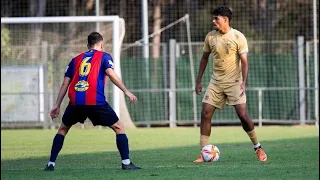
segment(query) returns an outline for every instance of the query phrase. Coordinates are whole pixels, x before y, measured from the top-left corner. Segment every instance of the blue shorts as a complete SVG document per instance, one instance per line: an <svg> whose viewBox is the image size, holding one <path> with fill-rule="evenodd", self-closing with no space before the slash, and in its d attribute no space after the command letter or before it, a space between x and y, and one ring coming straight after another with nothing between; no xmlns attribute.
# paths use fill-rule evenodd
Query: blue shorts
<svg viewBox="0 0 320 180"><path fill-rule="evenodd" d="M94 126L98 125L105 126L111 126L119 120L118 116L116 114L112 108L109 104L101 105L71 105L69 104L66 109L62 118L62 120L63 124L70 127L75 124L79 122L83 124L86 119L89 118Z"/></svg>

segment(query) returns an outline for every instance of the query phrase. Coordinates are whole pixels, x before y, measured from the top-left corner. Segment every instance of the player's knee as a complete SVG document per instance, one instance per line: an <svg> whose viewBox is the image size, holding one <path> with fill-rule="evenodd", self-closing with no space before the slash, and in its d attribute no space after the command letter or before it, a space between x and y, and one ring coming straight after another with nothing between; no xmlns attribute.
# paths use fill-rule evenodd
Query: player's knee
<svg viewBox="0 0 320 180"><path fill-rule="evenodd" d="M64 136L66 136L68 132L69 129L68 129L64 127L60 127L58 131L58 134L60 134Z"/></svg>
<svg viewBox="0 0 320 180"><path fill-rule="evenodd" d="M60 134L64 136L66 136L70 128L71 127L66 126L63 124L59 127L58 132L58 134Z"/></svg>
<svg viewBox="0 0 320 180"><path fill-rule="evenodd" d="M209 119L207 118L211 119L210 115L213 114L207 110L203 109L201 113L201 117L205 119Z"/></svg>
<svg viewBox="0 0 320 180"><path fill-rule="evenodd" d="M246 112L239 112L238 115L239 119L243 121L247 120L248 118L248 116Z"/></svg>
<svg viewBox="0 0 320 180"><path fill-rule="evenodd" d="M119 121L116 122L116 123L111 126L111 127L117 134L120 133L124 133L124 128L123 124Z"/></svg>

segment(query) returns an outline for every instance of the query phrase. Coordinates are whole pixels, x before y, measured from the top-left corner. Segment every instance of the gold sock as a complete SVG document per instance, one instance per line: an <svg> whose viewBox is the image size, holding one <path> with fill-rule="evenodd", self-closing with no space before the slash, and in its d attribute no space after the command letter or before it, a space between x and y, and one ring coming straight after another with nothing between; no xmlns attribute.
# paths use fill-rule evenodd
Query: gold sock
<svg viewBox="0 0 320 180"><path fill-rule="evenodd" d="M201 133L200 140L200 144L201 150L204 146L208 145L209 141L209 136L203 135Z"/></svg>
<svg viewBox="0 0 320 180"><path fill-rule="evenodd" d="M247 133L253 144L254 145L258 144L259 142L258 143L258 138L257 137L254 128L252 131L248 132Z"/></svg>

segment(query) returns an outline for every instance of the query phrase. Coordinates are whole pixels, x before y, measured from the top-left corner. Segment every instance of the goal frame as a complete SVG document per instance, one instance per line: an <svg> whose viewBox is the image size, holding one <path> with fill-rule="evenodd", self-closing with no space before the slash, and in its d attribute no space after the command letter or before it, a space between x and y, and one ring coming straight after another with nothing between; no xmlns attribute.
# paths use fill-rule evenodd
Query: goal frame
<svg viewBox="0 0 320 180"><path fill-rule="evenodd" d="M95 23L102 22L111 22L112 24L112 54L114 62L115 68L115 72L119 75L121 75L120 60L120 52L121 48L120 35L120 20L119 16L67 16L63 17L59 16L54 16L52 17L1 17L1 24L18 24L53 23L71 23L78 22L76 23L85 22L97 22ZM120 116L120 92L119 88L115 85L113 85L113 108L117 115Z"/></svg>

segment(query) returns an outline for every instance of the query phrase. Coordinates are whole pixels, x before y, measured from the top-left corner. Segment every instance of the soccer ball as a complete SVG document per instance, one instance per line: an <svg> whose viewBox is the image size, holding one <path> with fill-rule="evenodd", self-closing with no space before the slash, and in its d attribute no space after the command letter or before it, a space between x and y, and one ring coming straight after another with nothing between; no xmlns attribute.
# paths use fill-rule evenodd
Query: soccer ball
<svg viewBox="0 0 320 180"><path fill-rule="evenodd" d="M207 162L218 161L220 156L220 152L217 146L213 145L207 145L202 148L201 153L205 162Z"/></svg>

